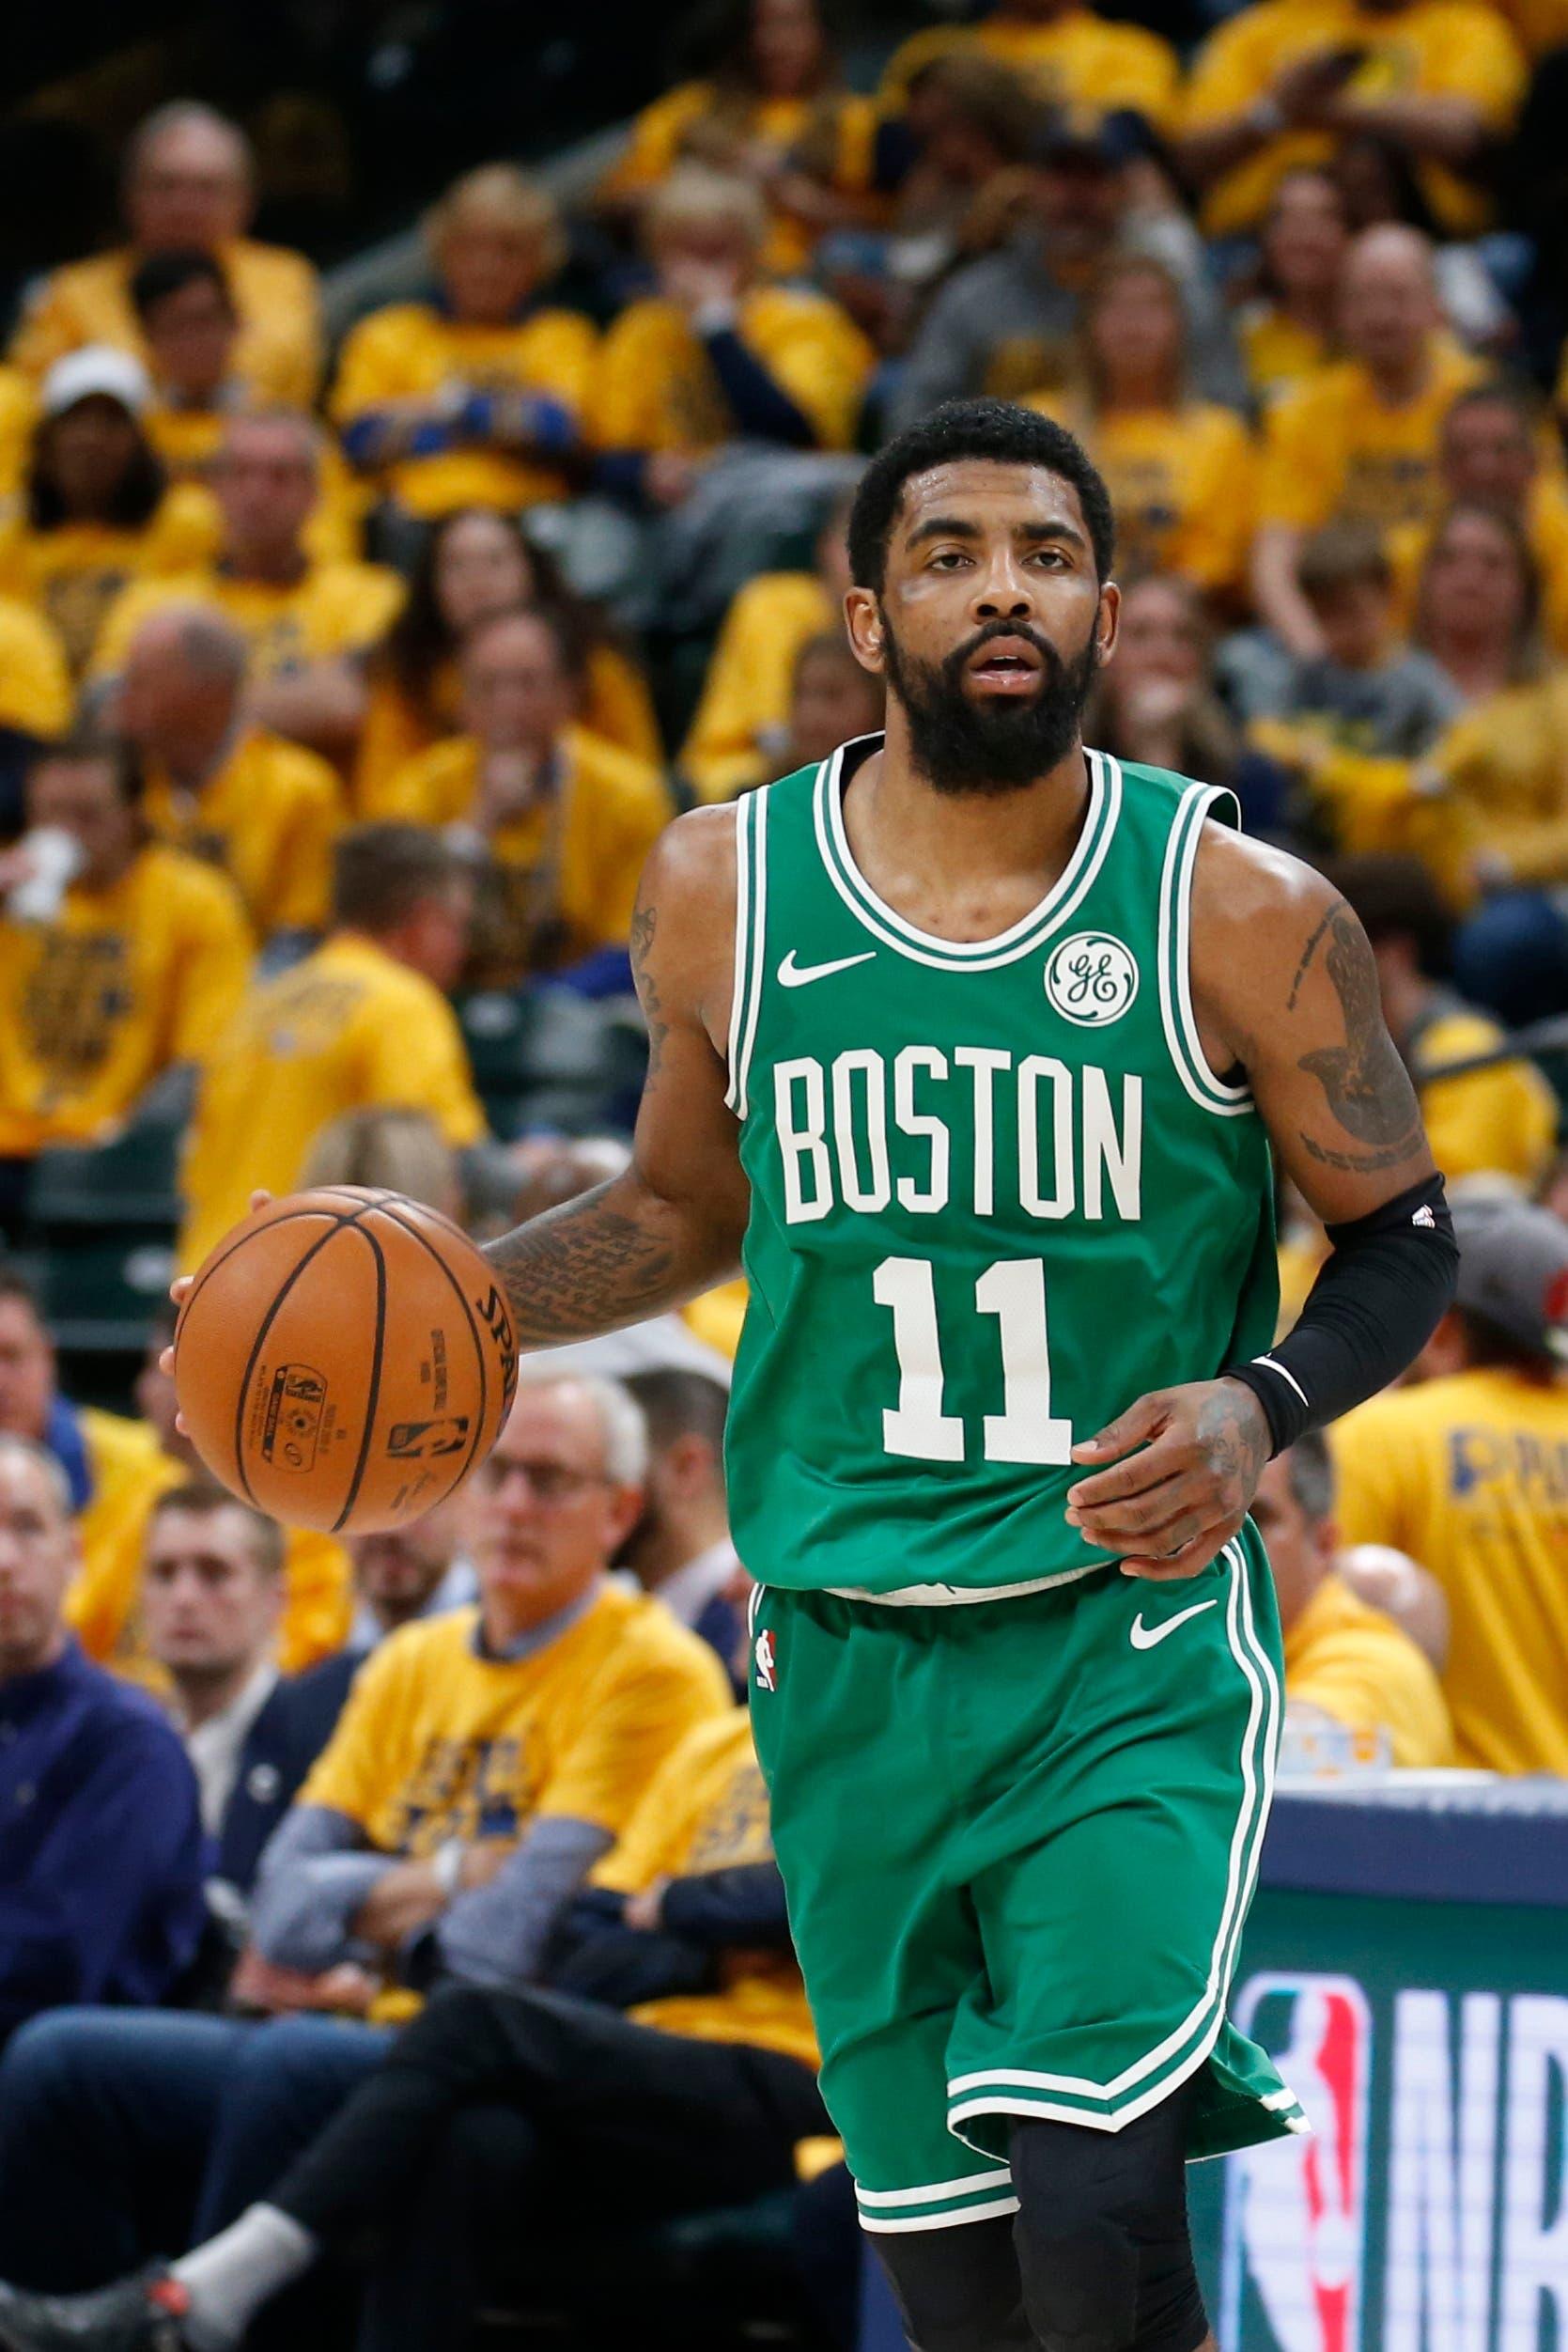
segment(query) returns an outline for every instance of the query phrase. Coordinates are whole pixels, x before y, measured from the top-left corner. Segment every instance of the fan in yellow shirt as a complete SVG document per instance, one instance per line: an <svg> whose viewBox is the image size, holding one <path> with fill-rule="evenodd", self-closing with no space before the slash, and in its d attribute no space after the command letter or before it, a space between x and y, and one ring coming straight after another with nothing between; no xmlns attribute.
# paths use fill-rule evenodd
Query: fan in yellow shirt
<svg viewBox="0 0 1568 2352"><path fill-rule="evenodd" d="M1192 62L1177 148L1189 178L1206 190L1201 222L1209 236L1234 234L1257 225L1282 173L1296 165L1327 164L1341 140L1364 135L1408 154L1435 219L1447 234L1469 233L1485 225L1489 210L1478 175L1489 147L1507 132L1526 91L1527 61L1500 11L1477 0L1263 0L1240 9L1210 35Z"/></svg>
<svg viewBox="0 0 1568 2352"><path fill-rule="evenodd" d="M116 699L118 724L149 763L142 813L155 836L223 866L236 884L262 940L282 929L319 930L326 921L330 897L332 845L346 818L335 771L316 755L248 723L241 709L249 649L241 633L210 606L172 604L148 615L128 646Z"/></svg>
<svg viewBox="0 0 1568 2352"><path fill-rule="evenodd" d="M591 426L598 447L624 467L640 459L639 479L657 504L675 504L690 485L694 461L736 437L796 447L847 448L876 359L870 345L837 303L802 288L767 285L757 275L763 223L762 204L747 182L688 164L660 187L646 208L646 234L660 290L626 307L605 336L597 372Z"/></svg>
<svg viewBox="0 0 1568 2352"><path fill-rule="evenodd" d="M63 734L70 724L73 699L69 668L61 640L40 614L12 596L0 596L0 728L44 741Z"/></svg>
<svg viewBox="0 0 1568 2352"><path fill-rule="evenodd" d="M1124 569L1171 570L1217 598L1234 594L1244 578L1252 520L1253 449L1246 426L1230 409L1190 398L1186 390L1185 316L1178 287L1160 261L1129 254L1106 265L1085 299L1081 322L1082 392L1077 400L1040 392L1024 402L1072 425L1091 451L1109 487L1117 519L1118 558Z"/></svg>
<svg viewBox="0 0 1568 2352"><path fill-rule="evenodd" d="M254 205L253 166L248 146L237 126L200 103L180 102L161 108L142 123L132 142L123 186L129 242L125 247L54 271L26 309L10 354L19 366L40 377L60 357L83 345L102 342L140 354L141 342L129 288L136 267L149 254L200 249L220 258L243 323L237 363L239 375L254 397L307 404L315 397L319 372L321 333L318 281L309 261L285 249L254 242L244 234Z"/></svg>
<svg viewBox="0 0 1568 2352"><path fill-rule="evenodd" d="M427 237L442 289L435 302L400 304L373 313L353 328L345 344L330 408L350 459L379 491L412 515L427 519L476 504L508 509L569 495L598 338L585 316L538 299L565 258L565 240L549 193L511 165L495 164L468 174L449 191L427 223Z"/></svg>
<svg viewBox="0 0 1568 2352"><path fill-rule="evenodd" d="M404 765L457 731L461 724L458 653L468 634L486 620L525 605L556 612L585 649L580 720L588 732L653 765L662 758L661 740L647 681L630 656L610 638L596 613L574 595L551 554L529 541L516 518L475 506L443 517L424 536L409 581L407 600L388 633L362 665L364 702L352 772L353 805L362 817L382 815L387 786Z"/></svg>
<svg viewBox="0 0 1568 2352"><path fill-rule="evenodd" d="M241 999L251 959L251 939L238 897L226 879L177 850L146 845L139 807L141 775L134 755L122 746L81 740L49 752L34 766L27 787L28 826L58 828L75 841L80 865L54 911L23 919L11 905L0 919L0 1155L29 1156L53 1144L101 1141L123 1126L157 1083L205 1056ZM11 859L25 869L24 846Z"/></svg>
<svg viewBox="0 0 1568 2352"><path fill-rule="evenodd" d="M464 734L418 756L389 781L383 802L387 814L411 824L461 828L487 846L493 861L500 905L492 910L495 936L479 950L482 960L520 972L557 969L600 948L627 945L642 864L673 811L660 773L571 724L580 677L577 649L556 617L541 610L496 616L470 634L462 657Z"/></svg>
<svg viewBox="0 0 1568 2352"><path fill-rule="evenodd" d="M1276 187L1261 231L1258 292L1239 312L1235 330L1253 398L1263 406L1312 377L1336 354L1338 291L1349 241L1349 220L1343 195L1327 171L1297 167L1283 174Z"/></svg>
<svg viewBox="0 0 1568 2352"><path fill-rule="evenodd" d="M1418 1363L1424 1378L1358 1407L1330 1432L1340 1488L1339 1519L1346 1541L1391 1544L1421 1561L1444 1590L1451 1613L1452 1639L1444 1686L1454 1721L1458 1763L1510 1773L1568 1773L1568 1230L1546 1212L1513 1200L1467 1200L1461 1192L1452 1204L1461 1254L1457 1301Z"/></svg>
<svg viewBox="0 0 1568 2352"><path fill-rule="evenodd" d="M1309 1731L1315 1717L1342 1725L1397 1768L1434 1768L1452 1763L1452 1730L1437 1676L1420 1646L1393 1619L1361 1600L1335 1570L1334 1488L1327 1449L1321 1434L1312 1431L1265 1466L1250 1512L1265 1542L1278 1597L1284 1652L1287 1738L1293 1720Z"/></svg>
<svg viewBox="0 0 1568 2352"><path fill-rule="evenodd" d="M1438 450L1443 420L1455 397L1480 376L1482 365L1456 349L1440 331L1430 245L1418 230L1384 226L1364 231L1350 248L1339 314L1346 355L1276 402L1265 415L1251 580L1259 612L1293 651L1311 658L1324 651L1321 631L1295 579L1295 561L1305 537L1332 519L1366 522L1380 529L1433 516L1441 498Z"/></svg>
<svg viewBox="0 0 1568 2352"><path fill-rule="evenodd" d="M291 411L256 412L230 418L211 479L223 518L223 541L210 564L166 581L143 583L119 598L106 617L94 665L100 676L119 671L132 638L150 613L170 600L212 602L241 631L251 647L250 705L259 721L335 758L351 754L362 699L349 662L381 637L402 602L403 587L396 573L376 565L310 560L303 537L319 498L321 435L308 417Z"/></svg>
<svg viewBox="0 0 1568 2352"><path fill-rule="evenodd" d="M311 956L253 991L206 1060L180 1175L188 1213L178 1254L182 1267L192 1269L247 1211L252 1192L260 1187L280 1194L294 1189L320 1129L347 1111L385 1102L426 1111L454 1149L475 1143L486 1132L458 1025L443 990L455 984L466 957L474 891L467 861L437 835L400 824L355 827L338 838L334 856L334 932Z"/></svg>
<svg viewBox="0 0 1568 2352"><path fill-rule="evenodd" d="M38 414L37 385L22 369L0 364L0 501L9 502L21 492L25 475L29 447Z"/></svg>
<svg viewBox="0 0 1568 2352"><path fill-rule="evenodd" d="M142 427L149 388L138 363L120 351L100 345L74 352L52 369L41 389L39 415L18 509L0 525L0 592L32 605L50 622L77 675L86 666L106 614L130 581L178 573L204 560L216 543L218 522L212 501L191 485L171 487Z"/></svg>
<svg viewBox="0 0 1568 2352"><path fill-rule="evenodd" d="M1020 73L1048 103L1136 110L1163 129L1172 118L1181 81L1178 55L1167 41L1138 25L1107 20L1077 0L997 0L974 24L935 27L912 35L896 49L883 77L878 100L886 112L900 107L917 73L935 57L970 47Z"/></svg>

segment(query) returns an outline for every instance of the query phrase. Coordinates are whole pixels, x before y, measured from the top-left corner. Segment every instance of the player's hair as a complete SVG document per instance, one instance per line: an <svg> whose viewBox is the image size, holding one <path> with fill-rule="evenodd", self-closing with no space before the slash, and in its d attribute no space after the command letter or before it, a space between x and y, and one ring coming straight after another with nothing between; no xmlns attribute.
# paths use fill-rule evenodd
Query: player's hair
<svg viewBox="0 0 1568 2352"><path fill-rule="evenodd" d="M1331 1516L1335 1492L1332 1464L1327 1441L1321 1430L1307 1430L1295 1440L1286 1454L1286 1479L1291 1497L1309 1523L1316 1527Z"/></svg>
<svg viewBox="0 0 1568 2352"><path fill-rule="evenodd" d="M439 833L420 825L382 820L355 825L340 836L334 849L333 910L336 924L375 935L395 929L423 902L441 896L472 870L465 855Z"/></svg>
<svg viewBox="0 0 1568 2352"><path fill-rule="evenodd" d="M646 1420L650 1446L657 1456L684 1436L693 1435L703 1440L712 1451L717 1479L723 1484L723 1440L730 1391L713 1376L687 1367L664 1366L626 1375L624 1385L641 1408Z"/></svg>
<svg viewBox="0 0 1568 2352"><path fill-rule="evenodd" d="M854 583L880 593L884 584L888 546L908 480L938 466L970 459L1041 468L1062 476L1076 491L1090 536L1097 577L1103 581L1110 570L1114 547L1114 521L1107 485L1079 442L1062 425L1031 410L993 398L947 401L891 441L873 458L861 481L849 520L848 547Z"/></svg>
<svg viewBox="0 0 1568 2352"><path fill-rule="evenodd" d="M318 1133L299 1177L298 1190L347 1185L393 1191L448 1213L460 1190L457 1159L430 1114L410 1105L364 1106L334 1118Z"/></svg>
<svg viewBox="0 0 1568 2352"><path fill-rule="evenodd" d="M1391 584L1391 568L1380 532L1369 523L1354 521L1331 522L1312 534L1301 548L1296 564L1297 584L1303 596L1316 606L1327 601L1350 587L1369 584L1388 589Z"/></svg>
<svg viewBox="0 0 1568 2352"><path fill-rule="evenodd" d="M85 724L62 739L41 745L31 761L30 774L49 765L101 766L111 771L117 796L129 808L139 808L146 789L146 771L139 748L127 738Z"/></svg>
<svg viewBox="0 0 1568 2352"><path fill-rule="evenodd" d="M254 157L248 138L237 123L202 101L176 100L163 104L145 117L132 132L125 149L124 169L126 179L133 178L144 163L148 151L168 132L193 126L219 131L231 148L240 174L248 185L254 180Z"/></svg>
<svg viewBox="0 0 1568 2352"><path fill-rule="evenodd" d="M473 168L454 181L425 217L425 241L438 262L444 241L468 218L481 217L535 241L541 282L556 274L566 261L567 244L556 203L547 187L511 163L497 162Z"/></svg>
<svg viewBox="0 0 1568 2352"><path fill-rule="evenodd" d="M740 230L753 253L760 248L767 229L766 209L759 192L750 180L699 163L680 164L654 192L644 212L644 235L650 249L655 249L669 231L691 226L718 226Z"/></svg>
<svg viewBox="0 0 1568 2352"><path fill-rule="evenodd" d="M200 247L151 253L139 263L131 279L129 288L131 303L140 322L146 326L151 312L159 304L194 284L209 284L218 290L231 318L239 317L228 277L219 258Z"/></svg>
<svg viewBox="0 0 1568 2352"><path fill-rule="evenodd" d="M1324 872L1361 923L1373 945L1390 939L1408 937L1414 943L1420 967L1428 976L1437 976L1449 969L1452 926L1448 908L1427 866L1415 857L1392 853L1362 853L1327 861Z"/></svg>
<svg viewBox="0 0 1568 2352"><path fill-rule="evenodd" d="M37 1441L18 1432L0 1431L0 1458L23 1462L39 1470L43 1473L50 1494L64 1519L73 1518L73 1502L69 1478L59 1460Z"/></svg>
<svg viewBox="0 0 1568 2352"><path fill-rule="evenodd" d="M194 1474L156 1498L148 1517L148 1527L160 1518L171 1514L191 1518L206 1518L225 1509L238 1513L244 1523L248 1546L256 1566L270 1578L281 1578L285 1566L287 1541L282 1525L206 1475Z"/></svg>
<svg viewBox="0 0 1568 2352"><path fill-rule="evenodd" d="M520 621L531 623L541 629L551 641L564 674L575 686L582 683L587 657L587 646L574 617L545 604L527 603L491 616L478 623L463 642L463 657L465 662L490 634L500 629L515 626Z"/></svg>
<svg viewBox="0 0 1568 2352"><path fill-rule="evenodd" d="M520 1398L527 1391L562 1386L577 1387L589 1396L595 1407L602 1438L605 1476L615 1485L641 1486L646 1477L649 1445L648 1425L642 1408L624 1382L599 1375L551 1367L547 1357L527 1363L520 1372L517 1394Z"/></svg>

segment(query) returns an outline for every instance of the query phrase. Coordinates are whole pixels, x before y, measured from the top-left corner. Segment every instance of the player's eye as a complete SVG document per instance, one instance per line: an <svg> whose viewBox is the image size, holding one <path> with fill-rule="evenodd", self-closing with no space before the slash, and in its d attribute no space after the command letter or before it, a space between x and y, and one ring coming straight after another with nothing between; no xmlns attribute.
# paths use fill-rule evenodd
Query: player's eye
<svg viewBox="0 0 1568 2352"><path fill-rule="evenodd" d="M967 552L956 548L937 550L931 560L934 568L950 569L968 563L971 560Z"/></svg>

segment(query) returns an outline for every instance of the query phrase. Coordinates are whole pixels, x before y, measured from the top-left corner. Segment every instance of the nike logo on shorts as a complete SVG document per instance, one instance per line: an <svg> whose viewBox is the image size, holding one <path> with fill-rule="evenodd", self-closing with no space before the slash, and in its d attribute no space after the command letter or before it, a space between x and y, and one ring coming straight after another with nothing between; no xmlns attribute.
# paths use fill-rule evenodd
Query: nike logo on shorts
<svg viewBox="0 0 1568 2352"><path fill-rule="evenodd" d="M1140 1611L1129 1629L1129 1637L1132 1646L1138 1650L1146 1650L1156 1646L1191 1618L1217 1605L1218 1596L1198 1603L1154 1626L1145 1626Z"/></svg>
<svg viewBox="0 0 1568 2352"><path fill-rule="evenodd" d="M806 967L797 965L795 951L791 949L777 968L778 983L786 988L801 987L875 958L877 951L870 951Z"/></svg>

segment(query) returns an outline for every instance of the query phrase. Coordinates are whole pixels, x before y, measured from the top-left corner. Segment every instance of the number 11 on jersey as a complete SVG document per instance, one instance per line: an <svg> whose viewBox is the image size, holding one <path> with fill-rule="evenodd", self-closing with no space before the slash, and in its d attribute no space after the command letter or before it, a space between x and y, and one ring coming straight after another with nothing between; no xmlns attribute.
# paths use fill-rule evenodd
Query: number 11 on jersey
<svg viewBox="0 0 1568 2352"><path fill-rule="evenodd" d="M1001 1365L1001 1412L983 1417L983 1457L990 1462L1069 1465L1074 1436L1069 1420L1051 1416L1045 1269L1038 1258L993 1262L975 1282L975 1308L998 1320ZM924 1259L891 1257L876 1268L873 1284L875 1301L892 1312L899 1374L898 1404L883 1410L883 1443L889 1454L926 1460L958 1463L966 1457L964 1420L943 1410L944 1380L932 1265Z"/></svg>

